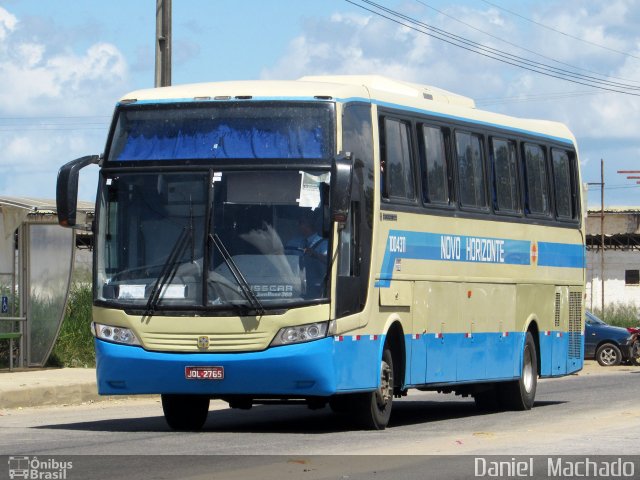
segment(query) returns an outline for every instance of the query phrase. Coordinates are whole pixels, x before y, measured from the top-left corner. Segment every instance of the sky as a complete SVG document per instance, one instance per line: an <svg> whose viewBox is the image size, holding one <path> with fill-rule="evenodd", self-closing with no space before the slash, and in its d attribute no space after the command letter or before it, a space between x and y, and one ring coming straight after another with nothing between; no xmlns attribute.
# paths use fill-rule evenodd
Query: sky
<svg viewBox="0 0 640 480"><path fill-rule="evenodd" d="M173 84L229 80L266 79L295 79L305 75L338 74L381 74L401 80L439 87L474 99L479 108L517 116L555 120L567 124L577 138L583 182L596 184L589 187L588 204L595 209L600 205L600 159L605 165L605 203L609 206L640 206L640 186L617 170L640 170L640 9L640 0L521 0L375 0L378 4L432 27L457 36L506 55L513 55L570 72L572 80L599 79L599 85L628 93L612 92L543 75L460 48L360 8L376 10L364 0L173 0ZM80 156L102 152L115 102L129 91L154 86L155 0L0 0L0 195L54 198L57 171L62 164ZM81 175L80 199L95 200L97 168L92 166Z"/></svg>

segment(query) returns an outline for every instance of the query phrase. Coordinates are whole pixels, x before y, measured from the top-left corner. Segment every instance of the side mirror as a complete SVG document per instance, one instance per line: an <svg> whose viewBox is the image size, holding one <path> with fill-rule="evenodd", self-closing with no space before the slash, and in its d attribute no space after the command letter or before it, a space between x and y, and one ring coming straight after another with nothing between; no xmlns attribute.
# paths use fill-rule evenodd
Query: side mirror
<svg viewBox="0 0 640 480"><path fill-rule="evenodd" d="M88 165L100 163L100 155L91 155L79 158L68 163L60 168L57 179L56 198L58 221L61 226L70 228L76 226L78 183L80 170Z"/></svg>
<svg viewBox="0 0 640 480"><path fill-rule="evenodd" d="M345 153L335 157L332 164L330 184L331 196L331 219L339 224L339 227L344 226L348 216L350 206L353 172L353 165L351 153Z"/></svg>

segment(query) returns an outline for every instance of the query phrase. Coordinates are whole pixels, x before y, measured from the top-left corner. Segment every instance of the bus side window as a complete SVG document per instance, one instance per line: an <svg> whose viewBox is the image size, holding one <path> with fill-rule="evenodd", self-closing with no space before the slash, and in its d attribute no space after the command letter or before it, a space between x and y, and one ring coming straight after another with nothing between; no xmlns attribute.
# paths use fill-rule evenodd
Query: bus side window
<svg viewBox="0 0 640 480"><path fill-rule="evenodd" d="M448 205L450 201L448 179L449 181L448 168L448 164L446 156L446 143L445 134L446 129L424 125L422 125L420 139L420 150L422 174L423 202L427 203L444 205Z"/></svg>
<svg viewBox="0 0 640 480"><path fill-rule="evenodd" d="M492 176L494 195L494 205L497 211L508 213L517 213L521 212L518 191L517 158L517 150L515 142L496 138L491 138L491 146Z"/></svg>
<svg viewBox="0 0 640 480"><path fill-rule="evenodd" d="M385 198L392 198L412 201L415 200L415 186L414 179L413 164L411 156L410 128L408 123L393 119L384 118L383 165L383 170L382 174L383 182L383 190Z"/></svg>
<svg viewBox="0 0 640 480"><path fill-rule="evenodd" d="M463 207L484 208L487 206L486 184L484 170L484 159L481 136L479 135L459 131L455 133L460 202Z"/></svg>
<svg viewBox="0 0 640 480"><path fill-rule="evenodd" d="M575 204L574 200L575 196L571 174L571 160L568 151L552 148L552 154L553 172L556 209L556 213L559 219L570 220L575 218Z"/></svg>
<svg viewBox="0 0 640 480"><path fill-rule="evenodd" d="M526 213L536 215L548 215L549 211L549 203L548 178L545 151L541 145L527 144L524 145L525 186Z"/></svg>

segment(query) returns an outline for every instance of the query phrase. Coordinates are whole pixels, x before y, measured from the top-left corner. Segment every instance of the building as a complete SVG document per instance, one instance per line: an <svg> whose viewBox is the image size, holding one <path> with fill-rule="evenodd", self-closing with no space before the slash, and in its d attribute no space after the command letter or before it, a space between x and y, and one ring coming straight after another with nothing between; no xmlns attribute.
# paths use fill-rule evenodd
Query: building
<svg viewBox="0 0 640 480"><path fill-rule="evenodd" d="M604 282L604 299L605 305L616 304L635 304L640 306L640 207L605 207L603 219L600 209L589 209L586 224L587 267L586 290L587 297L585 306L589 309L601 309L602 287ZM602 229L604 234L604 243L601 233Z"/></svg>

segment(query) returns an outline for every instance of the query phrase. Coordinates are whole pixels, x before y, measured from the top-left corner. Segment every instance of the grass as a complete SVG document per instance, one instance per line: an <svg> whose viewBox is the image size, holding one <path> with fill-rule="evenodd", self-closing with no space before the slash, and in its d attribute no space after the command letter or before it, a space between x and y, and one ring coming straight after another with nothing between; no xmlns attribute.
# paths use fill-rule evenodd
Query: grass
<svg viewBox="0 0 640 480"><path fill-rule="evenodd" d="M607 323L611 325L623 327L638 327L640 324L640 308L636 305L632 303L628 304L618 303L605 305L604 317L600 309L593 309L593 313Z"/></svg>
<svg viewBox="0 0 640 480"><path fill-rule="evenodd" d="M76 283L72 288L61 330L47 365L52 366L79 367L95 367L95 355L93 338L90 330L92 310L92 292L91 285L86 283Z"/></svg>

